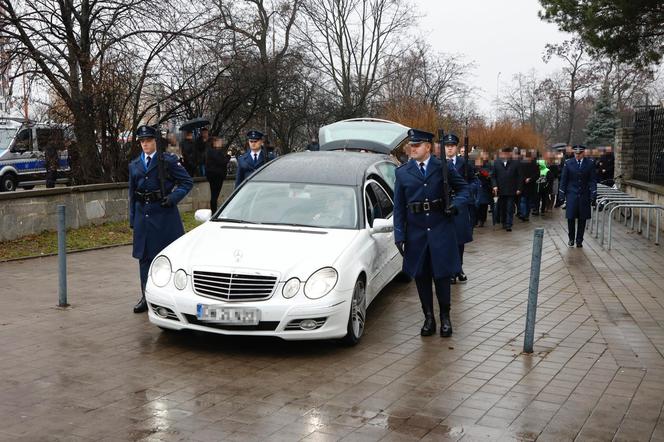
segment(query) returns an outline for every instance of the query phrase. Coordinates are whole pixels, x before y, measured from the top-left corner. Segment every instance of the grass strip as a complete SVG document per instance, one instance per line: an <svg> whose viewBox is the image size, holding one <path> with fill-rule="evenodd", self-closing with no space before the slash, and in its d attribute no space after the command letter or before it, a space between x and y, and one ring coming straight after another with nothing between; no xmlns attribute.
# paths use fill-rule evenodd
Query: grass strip
<svg viewBox="0 0 664 442"><path fill-rule="evenodd" d="M108 246L128 244L132 243L132 232L126 220L82 227L75 229L67 229L66 237L67 251L75 251ZM38 234L26 236L12 240L0 241L0 261L53 254L57 252L58 245L57 240L57 232L51 231L45 231ZM186 212L181 214L186 232L199 225L194 218L194 212Z"/></svg>

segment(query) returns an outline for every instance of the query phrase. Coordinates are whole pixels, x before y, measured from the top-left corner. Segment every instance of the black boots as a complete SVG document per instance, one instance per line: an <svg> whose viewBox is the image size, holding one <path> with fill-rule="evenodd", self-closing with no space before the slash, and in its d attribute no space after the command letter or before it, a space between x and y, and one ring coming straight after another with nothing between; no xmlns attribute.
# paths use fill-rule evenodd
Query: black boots
<svg viewBox="0 0 664 442"><path fill-rule="evenodd" d="M453 331L450 317L449 308L441 310L441 322L440 337L450 337Z"/></svg>
<svg viewBox="0 0 664 442"><path fill-rule="evenodd" d="M421 329L421 336L430 336L435 334L436 328L436 323L433 312L425 313L425 320L423 325Z"/></svg>
<svg viewBox="0 0 664 442"><path fill-rule="evenodd" d="M146 311L147 311L148 306L144 295L143 295L135 306L134 305L133 312L136 313L142 313Z"/></svg>

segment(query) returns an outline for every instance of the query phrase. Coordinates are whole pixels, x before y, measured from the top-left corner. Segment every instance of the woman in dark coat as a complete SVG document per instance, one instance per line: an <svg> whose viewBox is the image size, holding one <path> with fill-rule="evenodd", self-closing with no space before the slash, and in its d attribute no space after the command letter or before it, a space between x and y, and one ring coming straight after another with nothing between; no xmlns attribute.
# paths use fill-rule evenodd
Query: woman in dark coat
<svg viewBox="0 0 664 442"><path fill-rule="evenodd" d="M216 212L218 205L217 201L220 194L223 183L226 177L228 163L230 158L223 146L223 140L218 137L214 137L207 148L206 155L205 169L206 177L210 185L210 208L213 213Z"/></svg>
<svg viewBox="0 0 664 442"><path fill-rule="evenodd" d="M487 218L488 209L491 205L493 212L493 202L491 176L491 169L487 154L483 152L481 156L477 158L475 163L477 174L477 178L479 182L479 188L477 194L475 203L477 208L477 215L478 227L483 227Z"/></svg>

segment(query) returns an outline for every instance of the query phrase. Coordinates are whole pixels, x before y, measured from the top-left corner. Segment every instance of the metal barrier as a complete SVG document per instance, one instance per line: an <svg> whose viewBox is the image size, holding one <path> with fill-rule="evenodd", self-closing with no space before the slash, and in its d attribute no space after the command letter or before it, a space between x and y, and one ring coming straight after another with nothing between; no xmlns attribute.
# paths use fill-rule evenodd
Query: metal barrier
<svg viewBox="0 0 664 442"><path fill-rule="evenodd" d="M640 205L625 205L625 207L637 208L641 209L648 208L647 231L646 236L649 240L650 228L650 220L651 210L656 210L656 223L655 244L659 246L659 218L660 210L664 210L664 206L655 205L651 204L644 204ZM624 206L618 205L611 209L609 216L608 235L608 239L607 250L611 250L612 234L612 218L613 212L618 209ZM602 239L603 241L603 234Z"/></svg>
<svg viewBox="0 0 664 442"><path fill-rule="evenodd" d="M635 223L635 210L639 208L639 219L637 231L642 234L643 214L643 209L647 209L646 232L646 238L650 240L650 228L652 213L654 209L656 213L656 234L655 243L659 246L659 210L664 210L664 207L653 204L614 188L602 185L598 185L598 193L595 207L591 208L590 234L594 233L595 238L599 238L600 245L604 246L604 241L606 229L606 220L608 215L609 220L608 239L607 249L611 249L612 233L612 223L617 210L619 222L620 222L620 216L624 216L624 223L626 227L630 222L630 228L634 231ZM600 226L600 212L602 212L601 217L601 229Z"/></svg>

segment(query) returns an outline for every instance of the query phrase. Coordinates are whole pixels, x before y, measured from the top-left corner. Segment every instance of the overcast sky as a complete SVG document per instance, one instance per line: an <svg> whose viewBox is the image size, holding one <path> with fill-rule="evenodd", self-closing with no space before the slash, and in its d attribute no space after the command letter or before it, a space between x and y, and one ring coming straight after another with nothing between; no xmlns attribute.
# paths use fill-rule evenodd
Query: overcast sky
<svg viewBox="0 0 664 442"><path fill-rule="evenodd" d="M464 54L466 60L476 62L474 76L469 82L478 88L476 100L482 111L488 115L492 111L497 89L498 72L501 84L508 84L514 74L535 69L542 75L552 72L562 65L553 59L548 65L541 60L545 44L560 42L572 36L558 31L557 26L540 20L537 14L542 8L537 0L412 0L421 16L419 21L422 34L436 51Z"/></svg>

